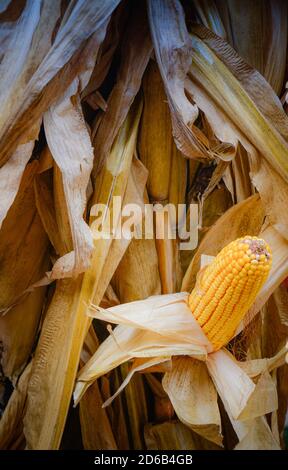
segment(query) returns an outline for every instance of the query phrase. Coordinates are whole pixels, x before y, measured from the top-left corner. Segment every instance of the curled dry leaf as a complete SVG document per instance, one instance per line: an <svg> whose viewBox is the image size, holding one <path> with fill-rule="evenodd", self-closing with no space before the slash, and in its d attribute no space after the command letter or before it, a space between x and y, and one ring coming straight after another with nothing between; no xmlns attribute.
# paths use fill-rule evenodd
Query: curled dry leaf
<svg viewBox="0 0 288 470"><path fill-rule="evenodd" d="M132 8L129 25L125 33L121 47L121 64L118 71L116 83L107 101L107 109L100 122L96 122L94 132L93 143L96 159L95 163L97 172L101 168L110 151L115 138L128 113L129 109L139 90L144 72L151 55L152 47L146 15L145 5L142 1L140 5L135 3Z"/></svg>
<svg viewBox="0 0 288 470"><path fill-rule="evenodd" d="M36 138L39 130L38 124L40 119L49 106L59 98L74 79L87 65L87 47L84 42L94 33L98 33L102 30L104 36L108 21L119 0L106 0L95 5L88 0L81 0L69 4L51 47L45 50L41 46L40 50L45 52L38 63L39 65L22 85L17 87L17 94L14 89L9 98L5 98L5 108L1 115L0 130L1 145L0 156L0 164L3 165L11 156L19 144ZM54 3L60 5L60 1L54 0L52 2L45 2L45 8L41 8L41 14L46 16L37 22L35 16L39 16L40 2L27 2L25 13L26 17L31 8L35 11L30 20L34 19L35 23L34 29L39 26L39 32L34 35L35 42L31 51L31 61L39 46L38 37L46 40L47 34L40 29L51 23L51 8L53 17L57 20L57 8L52 8ZM20 42L24 41L20 26L13 38L19 37ZM10 71L14 70L13 58L9 56L7 60ZM25 38L33 33L33 30L25 29ZM55 23L50 30L54 31ZM9 100L12 95L12 104ZM18 48L12 48L15 52Z"/></svg>
<svg viewBox="0 0 288 470"><path fill-rule="evenodd" d="M93 152L88 131L85 125L78 94L79 81L76 79L71 85L64 96L44 114L44 124L47 141L54 159L62 175L63 187L68 216L68 222L72 232L73 252L66 254L55 263L51 274L52 279L75 276L88 268L93 247L92 235L89 228L82 218L86 207L86 192L93 164Z"/></svg>
<svg viewBox="0 0 288 470"><path fill-rule="evenodd" d="M11 396L3 414L0 421L0 445L1 449L6 449L10 447L17 438L22 432L23 423L22 423L24 411L26 403L27 395L27 389L30 376L32 363L30 362L26 367L19 380Z"/></svg>
<svg viewBox="0 0 288 470"><path fill-rule="evenodd" d="M91 266L83 276L79 276L76 280L58 280L54 296L46 314L36 351L28 391L27 408L24 419L24 432L27 442L27 446L32 449L55 449L59 447L64 427L82 348L91 320L86 316L86 305L92 302L99 303L103 296L113 274L113 269L117 266L129 243L125 240L123 251L120 239L113 242L119 242L121 249L116 245L116 249L112 251L112 238L95 240ZM108 203L112 209L112 196L124 196L126 190L133 154L135 150L136 139L141 110L141 103L136 102L130 111L118 134L108 158L98 177L95 191L93 197L93 203ZM92 232L94 217L91 213L90 223ZM105 214L103 215L102 224L105 225ZM109 273L104 274L107 268ZM41 385L39 394L39 383Z"/></svg>

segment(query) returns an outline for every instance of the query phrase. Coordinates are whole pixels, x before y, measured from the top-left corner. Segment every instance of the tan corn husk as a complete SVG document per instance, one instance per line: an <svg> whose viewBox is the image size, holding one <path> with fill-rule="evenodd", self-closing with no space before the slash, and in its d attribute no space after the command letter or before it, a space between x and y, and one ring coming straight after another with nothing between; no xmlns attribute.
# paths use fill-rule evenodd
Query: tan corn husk
<svg viewBox="0 0 288 470"><path fill-rule="evenodd" d="M6 311L18 301L33 281L38 280L37 276L41 274L44 270L43 265L45 258L48 245L48 240L36 208L35 201L33 182L38 169L38 162L35 161L28 165L23 176L20 188L16 198L3 223L0 233L1 283L0 310L2 313Z"/></svg>
<svg viewBox="0 0 288 470"><path fill-rule="evenodd" d="M125 119L131 105L140 88L142 77L150 57L152 49L145 9L142 2L140 6L135 4L131 10L129 25L125 33L121 47L121 64L118 72L117 81L111 93L107 102L107 109L100 122L96 121L93 133L93 143L95 154L97 158L95 162L95 171L98 172L109 153L115 138L119 130Z"/></svg>
<svg viewBox="0 0 288 470"><path fill-rule="evenodd" d="M145 440L148 450L190 450L196 449L209 450L221 450L221 448L203 438L192 431L182 423L178 421L172 421L160 424L152 425L147 425L145 429Z"/></svg>
<svg viewBox="0 0 288 470"><path fill-rule="evenodd" d="M101 276L106 262L109 267L108 255L112 240L96 240L90 269L84 275L83 280L79 276L75 281L67 280L59 283L53 300L46 315L42 330L42 334L37 348L28 390L27 411L24 420L24 431L28 447L33 449L58 448L59 446L66 418L83 342L91 320L85 315L85 305L93 300L99 303L110 280L105 285ZM135 104L121 129L96 185L97 191L94 195L94 202L104 202L111 201L111 196L124 195L135 145L137 130L141 108ZM56 375L59 389L54 387ZM63 360L59 361L53 359L60 355ZM38 385L40 381L42 385L40 394ZM70 372L65 374L67 367ZM67 327L69 331L69 337L67 333ZM44 388L43 382L47 384Z"/></svg>
<svg viewBox="0 0 288 470"><path fill-rule="evenodd" d="M81 402L79 408L79 415L81 430L82 441L84 449L91 450L99 450L103 449L116 450L117 447L106 409L102 408L103 400L99 389L98 382L95 382L88 393ZM81 358L84 363L91 357L98 347L98 340L94 330L93 325L91 325L85 339L85 341L81 355Z"/></svg>
<svg viewBox="0 0 288 470"><path fill-rule="evenodd" d="M3 100L5 106L1 115L0 130L1 146L0 159L1 165L7 161L20 143L24 143L37 137L39 130L39 119L53 101L63 94L67 87L82 70L86 68L92 48L94 53L96 37L92 34L98 35L98 42L101 43L104 37L108 21L119 0L107 1L103 4L92 5L88 0L80 0L80 2L70 4L66 11L65 16L58 30L52 46L49 50L43 50L43 46L47 47L46 42L47 34L43 32L43 28L50 22L50 18L54 18L57 22L57 9L53 9L50 3L42 11L42 17L37 32L33 37L35 41L30 53L32 62L35 54L41 64L26 77L24 83L9 90L9 97L5 86L6 94ZM31 8L39 15L40 3L28 2L24 13L30 21L37 21L35 14L30 15ZM2 66L8 71L14 71L14 56L10 54L2 60ZM22 27L17 25L17 33L13 37L13 50L19 50L14 44L15 38L24 43ZM38 58L39 37L44 39L39 50L43 55ZM33 34L33 29L25 29L25 36ZM83 49L84 42L90 37L90 39ZM45 87L45 95L41 96L42 91ZM55 23L51 27L50 31L54 29ZM50 8L56 13L51 14ZM19 55L22 61L24 56Z"/></svg>
<svg viewBox="0 0 288 470"><path fill-rule="evenodd" d="M244 60L257 69L266 79L271 85L278 95L282 90L285 71L286 57L287 29L287 6L286 2L278 1L272 1L268 5L262 2L250 2L245 0L240 4L235 0L230 0L227 2L216 0L216 3L228 37L228 41ZM210 25L209 26L215 33L219 35L219 31ZM246 14L243 15L244 10Z"/></svg>
<svg viewBox="0 0 288 470"><path fill-rule="evenodd" d="M10 398L0 422L0 448L5 449L9 448L16 441L19 436L22 440L23 416L26 404L28 384L31 372L31 361L26 367L21 376Z"/></svg>

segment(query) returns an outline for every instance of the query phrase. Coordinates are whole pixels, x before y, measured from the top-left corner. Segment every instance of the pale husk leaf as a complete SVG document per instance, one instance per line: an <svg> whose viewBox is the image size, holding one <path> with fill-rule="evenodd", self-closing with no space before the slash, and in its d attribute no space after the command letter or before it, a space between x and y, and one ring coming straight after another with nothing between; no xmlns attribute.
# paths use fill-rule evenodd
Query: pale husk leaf
<svg viewBox="0 0 288 470"><path fill-rule="evenodd" d="M190 428L199 434L219 445L222 445L221 430L221 420L217 402L217 393L209 375L205 363L185 356L180 358L174 358L172 364L172 371L165 374L162 382L163 386L171 401L174 409L179 419Z"/></svg>

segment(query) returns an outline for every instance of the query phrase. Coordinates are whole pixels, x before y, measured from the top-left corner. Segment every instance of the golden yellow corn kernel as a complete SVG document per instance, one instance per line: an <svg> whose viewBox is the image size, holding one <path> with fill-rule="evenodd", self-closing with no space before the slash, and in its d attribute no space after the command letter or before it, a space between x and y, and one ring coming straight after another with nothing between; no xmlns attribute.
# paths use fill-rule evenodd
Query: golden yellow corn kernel
<svg viewBox="0 0 288 470"><path fill-rule="evenodd" d="M189 305L192 312L216 351L230 341L244 316L255 300L268 276L272 261L271 250L265 241L256 237L245 236L232 242L222 249L210 265L206 268L189 297Z"/></svg>

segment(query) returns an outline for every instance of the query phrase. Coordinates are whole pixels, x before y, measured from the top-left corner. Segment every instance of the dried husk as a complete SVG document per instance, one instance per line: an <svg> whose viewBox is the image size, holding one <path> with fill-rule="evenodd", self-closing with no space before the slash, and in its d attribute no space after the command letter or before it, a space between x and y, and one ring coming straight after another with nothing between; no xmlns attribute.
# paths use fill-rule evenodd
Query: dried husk
<svg viewBox="0 0 288 470"><path fill-rule="evenodd" d="M202 438L191 430L181 422L173 421L152 425L148 424L145 428L145 440L148 450L155 450L153 451L162 450L162 451L169 450L212 450L221 450L221 448L210 442Z"/></svg>
<svg viewBox="0 0 288 470"><path fill-rule="evenodd" d="M39 166L38 161L33 161L25 170L17 196L4 221L0 233L1 286L0 305L0 311L5 312L12 306L18 302L32 282L38 280L36 275L41 275L41 269L44 270L43 263L47 253L48 243L48 239L36 209L33 182Z"/></svg>
<svg viewBox="0 0 288 470"><path fill-rule="evenodd" d="M64 210L60 211L62 224L65 214L68 219L68 225L72 231L73 251L65 254L64 258L57 260L51 274L51 278L75 277L88 268L93 247L92 233L83 219L83 215L86 205L86 192L93 164L93 152L88 131L85 125L78 93L79 80L75 79L68 89L65 95L44 114L44 125L47 142L57 166L61 172L65 205Z"/></svg>
<svg viewBox="0 0 288 470"><path fill-rule="evenodd" d="M95 47L95 32L103 41L108 21L119 0L105 1L100 4L94 5L88 0L82 0L70 4L66 11L51 47L42 57L38 67L26 80L23 87L17 86L17 100L15 89L10 94L13 100L13 106L10 99L5 99L5 108L1 114L0 135L1 141L0 162L1 166L9 159L19 144L27 142L37 137L39 129L39 120L51 104L56 101L58 97L62 95L73 80L78 75L87 67L87 61L91 53L91 46ZM26 7L28 10L32 6L36 11L40 6L39 2L29 2ZM10 54L7 60L7 70L10 66L13 71L13 59ZM47 2L47 7L41 11L49 16L51 2ZM35 40L34 47L30 53L33 57L34 49L40 45ZM44 18L39 24L46 26L48 20ZM46 34L39 30L39 37L46 38ZM21 30L16 33L23 42ZM32 34L28 29L25 34ZM85 42L92 34L92 38Z"/></svg>
<svg viewBox="0 0 288 470"><path fill-rule="evenodd" d="M114 261L108 258L112 238L108 239L99 239L95 241L91 267L86 273L75 280L61 280L57 285L56 291L45 318L39 342L37 347L28 390L27 409L24 420L24 431L28 448L35 449L54 449L59 447L67 414L82 347L91 320L86 315L86 305L93 301L99 303L110 281L113 271L108 279L103 281L102 274L104 266L110 267ZM111 202L112 196L124 196L133 155L141 108L137 102L126 119L119 133L97 183L93 201L98 202ZM120 252L120 257L119 261L124 253ZM61 361L53 359L61 357ZM119 253L114 253L114 258Z"/></svg>
<svg viewBox="0 0 288 470"><path fill-rule="evenodd" d="M258 1L252 2L245 0L240 3L234 0L222 1L224 0L215 0L217 8L224 25L227 35L228 41L234 49L238 52L240 56L263 75L278 95L282 90L285 72L286 58L287 30L287 5L285 1L280 0L265 2ZM203 24L219 35L219 31L215 28L214 24ZM209 12L213 15L214 11L210 6Z"/></svg>
<svg viewBox="0 0 288 470"><path fill-rule="evenodd" d="M18 436L22 437L22 422L27 396L27 389L31 371L31 361L26 367L14 389L0 421L0 449L4 450L8 448L16 441Z"/></svg>
<svg viewBox="0 0 288 470"><path fill-rule="evenodd" d="M117 447L106 409L102 408L103 400L99 388L98 382L94 382L93 386L81 401L79 408L79 415L81 430L82 441L84 449L89 450L117 450ZM84 363L91 357L98 347L98 340L94 330L93 325L91 325L85 339L85 342L81 354L81 358Z"/></svg>
<svg viewBox="0 0 288 470"><path fill-rule="evenodd" d="M100 170L111 149L114 140L118 132L126 117L130 107L141 86L141 81L152 51L152 48L144 1L139 4L133 4L129 21L121 46L121 63L117 75L117 81L107 101L107 109L100 121L96 121L93 131L93 145L96 158L95 163L95 173Z"/></svg>

